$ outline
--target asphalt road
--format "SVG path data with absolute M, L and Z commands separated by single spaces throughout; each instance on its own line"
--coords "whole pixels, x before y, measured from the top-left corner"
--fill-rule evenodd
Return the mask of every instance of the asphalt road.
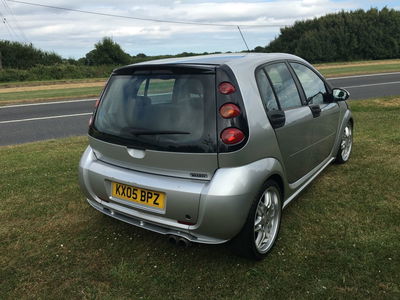
M 84 100 L 44 103 L 19 105 L 0 107 L 0 146 L 15 144 L 62 137 L 83 135 L 87 133 L 89 119 L 94 107 L 95 99 L 84 99 Z
M 72 101 L 45 103 L 17 105 L 0 107 L 0 146 L 70 136 L 85 135 L 87 131 L 89 119 L 95 103 L 95 99 L 84 99 Z M 355 100 L 380 97 L 385 96 L 400 95 L 400 72 L 392 73 L 334 78 L 328 80 L 332 86 L 345 88 L 352 94 L 350 99 Z
M 351 95 L 350 100 L 357 100 L 371 98 L 400 95 L 400 72 L 395 73 L 387 73 L 370 75 L 356 76 L 344 77 L 332 78 L 328 80 L 333 87 L 341 87 L 347 89 Z

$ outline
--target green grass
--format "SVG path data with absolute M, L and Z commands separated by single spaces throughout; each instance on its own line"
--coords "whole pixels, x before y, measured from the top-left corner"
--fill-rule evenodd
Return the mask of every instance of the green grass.
M 369 74 L 388 72 L 400 72 L 400 62 L 398 63 L 390 64 L 374 65 L 352 66 L 345 66 L 347 65 L 339 66 L 334 68 L 324 69 L 321 68 L 320 71 L 323 75 L 327 77 L 346 76 L 356 75 Z
M 0 88 L 25 87 L 32 86 L 37 86 L 50 85 L 68 83 L 80 83 L 101 82 L 106 82 L 107 78 L 87 78 L 85 79 L 62 79 L 54 80 L 32 81 L 24 81 L 4 82 L 0 82 Z
M 46 90 L 28 91 L 18 92 L 4 93 L 0 93 L 0 102 L 2 101 L 25 100 L 33 100 L 65 98 L 81 98 L 88 97 L 99 96 L 103 88 L 104 87 L 86 87 L 82 88 L 76 88 L 62 89 Z
M 0 299 L 40 298 L 45 299 L 235 299 L 400 299 L 400 186 L 400 98 L 386 98 L 380 100 L 350 101 L 355 117 L 355 136 L 353 153 L 350 161 L 343 165 L 331 165 L 284 211 L 280 236 L 275 247 L 265 260 L 258 263 L 234 256 L 226 245 L 213 246 L 195 245 L 187 249 L 179 248 L 169 244 L 163 236 L 143 230 L 105 216 L 89 207 L 77 185 L 77 166 L 79 158 L 88 141 L 82 137 L 33 143 L 23 145 L 0 147 L 0 220 Z

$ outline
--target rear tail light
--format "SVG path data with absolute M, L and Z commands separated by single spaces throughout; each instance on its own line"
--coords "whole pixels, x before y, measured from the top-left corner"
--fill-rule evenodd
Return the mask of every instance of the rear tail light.
M 234 86 L 229 82 L 223 82 L 218 85 L 218 90 L 221 94 L 228 95 L 234 93 L 236 90 Z
M 226 119 L 233 118 L 239 116 L 241 113 L 240 108 L 236 105 L 232 103 L 228 103 L 223 105 L 222 105 L 219 110 L 221 116 Z
M 245 135 L 240 129 L 236 128 L 227 128 L 222 131 L 220 136 L 222 141 L 226 144 L 232 145 L 233 144 L 237 144 L 241 142 L 245 139 Z
M 97 99 L 95 103 L 95 106 L 93 107 L 97 108 L 98 107 L 100 103 L 100 99 Z

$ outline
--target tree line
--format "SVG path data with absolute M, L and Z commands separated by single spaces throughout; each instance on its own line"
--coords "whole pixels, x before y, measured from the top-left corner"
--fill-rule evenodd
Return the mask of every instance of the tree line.
M 283 52 L 297 55 L 313 63 L 318 62 L 350 61 L 355 60 L 368 60 L 400 58 L 400 11 L 384 8 L 380 10 L 374 8 L 367 11 L 362 10 L 362 9 L 350 12 L 342 11 L 334 14 L 330 14 L 311 20 L 299 21 L 290 27 L 282 28 L 279 36 L 272 41 L 265 47 L 257 47 L 253 50 L 257 52 Z
M 297 55 L 313 63 L 318 62 L 324 62 L 400 58 L 400 11 L 386 8 L 381 9 L 359 10 L 348 12 L 343 11 L 304 21 L 297 21 L 293 26 L 282 28 L 279 35 L 267 45 L 254 48 L 251 52 L 283 52 Z M 155 59 L 175 57 L 182 57 L 210 53 L 191 53 L 185 52 L 175 55 L 148 56 L 142 53 L 131 56 L 109 37 L 105 37 L 93 46 L 95 48 L 79 59 L 66 59 L 53 52 L 47 52 L 36 48 L 31 44 L 24 44 L 4 40 L 0 40 L 0 81 L 12 81 L 92 77 L 106 77 L 112 69 L 118 66 Z
M 184 52 L 176 55 L 147 56 L 142 53 L 132 56 L 122 50 L 121 46 L 108 37 L 104 37 L 103 39 L 94 45 L 94 49 L 89 52 L 83 57 L 79 59 L 65 59 L 53 52 L 47 52 L 36 48 L 31 44 L 23 44 L 15 42 L 0 40 L 0 82 L 64 79 L 93 78 L 108 77 L 112 70 L 119 66 L 155 59 L 201 55 L 197 53 Z M 204 55 L 209 53 L 200 53 Z
M 175 57 L 181 57 L 205 54 L 210 54 L 206 52 L 202 53 L 183 52 L 176 55 L 170 55 L 148 56 L 143 53 L 140 53 L 132 56 L 125 52 L 118 43 L 114 42 L 111 37 L 104 37 L 103 39 L 94 45 L 94 49 L 89 52 L 83 57 L 76 60 L 72 58 L 65 59 L 53 52 L 47 52 L 36 48 L 31 44 L 25 44 L 4 40 L 0 40 L 0 51 L 2 59 L 2 64 L 3 68 L 18 69 L 29 69 L 38 65 L 47 66 L 62 64 L 67 65 L 96 66 L 112 65 L 115 66 L 124 65 L 148 60 Z M 221 52 L 213 52 L 217 53 Z

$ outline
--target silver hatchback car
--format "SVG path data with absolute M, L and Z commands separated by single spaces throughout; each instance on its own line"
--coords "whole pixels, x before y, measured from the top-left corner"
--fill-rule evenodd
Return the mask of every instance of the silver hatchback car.
M 191 242 L 217 244 L 232 240 L 234 246 L 241 254 L 257 259 L 263 258 L 272 247 L 278 235 L 282 209 L 292 200 L 331 162 L 345 163 L 349 158 L 352 147 L 353 117 L 345 101 L 350 96 L 346 90 L 331 87 L 316 69 L 299 57 L 287 54 L 241 54 L 199 56 L 186 58 L 159 60 L 122 67 L 113 72 L 96 106 L 89 126 L 89 144 L 80 161 L 80 183 L 90 205 L 104 214 L 139 227 L 166 235 L 172 241 L 184 244 Z

